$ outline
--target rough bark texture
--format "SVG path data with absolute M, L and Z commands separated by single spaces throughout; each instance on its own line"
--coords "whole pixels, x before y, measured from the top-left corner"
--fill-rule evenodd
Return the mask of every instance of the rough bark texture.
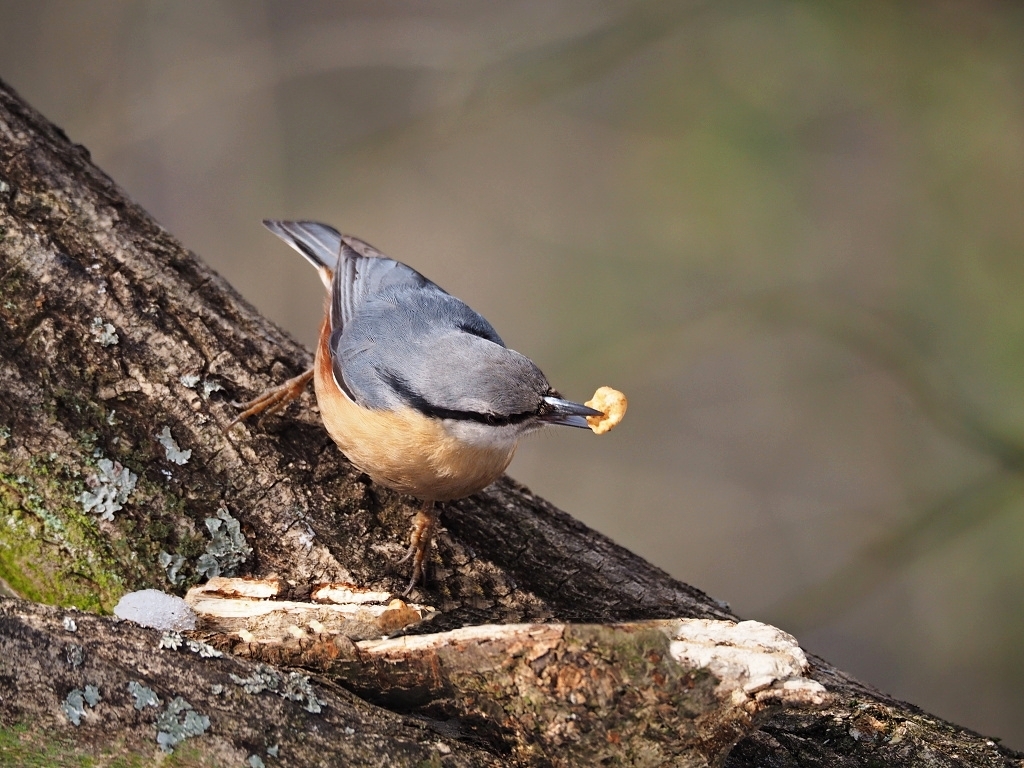
M 0 599 L 0 765 L 85 766 L 87 756 L 102 765 L 151 765 L 161 753 L 159 732 L 172 733 L 174 728 L 161 719 L 177 696 L 186 701 L 199 718 L 209 718 L 208 729 L 173 746 L 175 765 L 242 767 L 253 754 L 269 765 L 319 766 L 334 765 L 441 766 L 481 766 L 502 765 L 491 753 L 431 730 L 430 722 L 398 715 L 370 704 L 323 680 L 307 684 L 293 677 L 292 698 L 283 696 L 289 673 L 278 674 L 278 692 L 262 686 L 275 684 L 267 668 L 234 656 L 204 657 L 184 643 L 176 649 L 160 646 L 163 633 L 103 617 L 11 599 Z M 84 692 L 89 685 L 95 687 L 99 701 L 77 705 L 79 725 L 74 725 L 74 691 Z M 133 683 L 149 688 L 159 701 L 146 704 L 128 688 Z
M 405 573 L 393 564 L 404 549 L 414 503 L 372 485 L 349 466 L 320 427 L 309 394 L 283 417 L 222 432 L 236 411 L 231 405 L 304 370 L 311 355 L 266 320 L 133 203 L 68 139 L 0 82 L 0 468 L 0 575 L 17 595 L 41 602 L 109 612 L 123 591 L 150 586 L 179 592 L 219 570 L 278 576 L 300 594 L 315 582 L 340 581 L 386 591 L 402 589 Z M 476 624 L 549 621 L 593 623 L 684 617 L 734 619 L 725 606 L 682 584 L 506 479 L 470 499 L 442 506 L 442 532 L 432 558 L 433 578 L 414 597 L 441 610 L 425 632 Z M 782 710 L 732 749 L 728 766 L 1023 766 L 1024 757 L 860 684 L 819 659 L 809 673 L 836 696 L 825 710 Z M 153 665 L 154 634 L 82 616 L 79 625 L 110 633 L 86 648 L 84 659 L 113 681 L 138 663 L 163 698 L 180 694 L 205 715 L 231 757 L 262 745 L 245 728 L 301 730 L 335 749 L 342 738 L 324 737 L 351 715 L 364 750 L 322 759 L 355 765 L 383 763 L 381 744 L 409 745 L 391 764 L 427 760 L 435 740 L 451 753 L 443 763 L 485 765 L 495 753 L 485 744 L 463 746 L 458 729 L 439 737 L 396 715 L 342 695 L 318 731 L 272 696 L 246 719 L 244 703 L 198 692 L 243 661 L 183 657 L 196 692 L 190 698 L 175 682 L 183 671 Z M 116 741 L 130 751 L 147 727 L 125 707 L 101 728 L 90 728 L 91 710 L 77 729 L 59 711 L 68 686 L 90 684 L 93 667 L 62 668 L 53 681 L 5 665 L 0 713 L 4 739 L 45 753 L 56 739 L 79 753 L 98 755 Z M 6 605 L 1 637 L 7 654 L 57 654 L 69 642 L 57 611 L 15 603 Z M 203 754 L 194 764 L 215 764 L 215 748 Z M 229 530 L 239 520 L 247 545 Z

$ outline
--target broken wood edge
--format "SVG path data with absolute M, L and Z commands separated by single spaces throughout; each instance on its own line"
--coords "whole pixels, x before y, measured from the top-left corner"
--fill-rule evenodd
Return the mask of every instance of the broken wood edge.
M 425 607 L 394 600 L 387 606 L 360 604 L 334 605 L 212 596 L 211 589 L 196 588 L 189 599 L 209 643 L 257 661 L 316 670 L 365 699 L 395 711 L 442 720 L 460 730 L 463 738 L 488 744 L 489 749 L 527 762 L 549 759 L 587 764 L 653 754 L 657 761 L 697 760 L 696 765 L 721 765 L 732 746 L 780 708 L 815 710 L 830 704 L 833 695 L 809 676 L 809 661 L 794 637 L 777 628 L 755 621 L 678 619 L 609 624 L 537 624 L 477 625 L 439 633 L 386 637 L 387 612 L 419 616 Z M 329 625 L 318 619 L 326 613 L 343 613 L 347 620 Z M 209 627 L 224 626 L 228 618 L 236 622 L 230 632 L 218 634 Z M 348 618 L 370 609 L 376 617 L 351 623 Z M 354 626 L 363 634 L 362 640 L 345 632 Z
M 300 640 L 309 637 L 336 636 L 356 640 L 387 636 L 434 617 L 438 612 L 432 607 L 390 598 L 389 593 L 338 583 L 316 585 L 311 593 L 319 602 L 275 598 L 284 591 L 284 585 L 274 577 L 263 579 L 218 577 L 188 590 L 185 601 L 197 616 L 197 631 L 219 636 L 221 645 L 233 638 L 244 643 L 273 643 L 287 636 Z
M 820 709 L 833 699 L 821 684 L 807 677 L 809 662 L 795 639 L 779 629 L 755 621 L 735 622 L 699 619 L 675 619 L 604 625 L 535 624 L 471 626 L 443 633 L 355 642 L 353 658 L 334 661 L 326 673 L 363 697 L 392 708 L 461 723 L 474 736 L 522 760 L 550 759 L 560 764 L 583 765 L 650 760 L 650 764 L 722 765 L 734 745 L 778 709 Z
M 738 622 L 684 618 L 605 625 L 533 624 L 471 626 L 442 633 L 405 636 L 355 642 L 354 647 L 362 660 L 396 664 L 427 658 L 446 649 L 463 652 L 473 648 L 479 652 L 489 645 L 511 656 L 523 655 L 531 663 L 551 652 L 565 637 L 567 631 L 598 628 L 616 633 L 633 633 L 649 630 L 661 631 L 670 640 L 668 648 L 671 658 L 683 668 L 708 671 L 718 680 L 717 693 L 754 715 L 767 705 L 819 708 L 828 705 L 832 697 L 822 684 L 805 676 L 810 666 L 805 653 L 793 636 L 773 626 L 752 620 Z

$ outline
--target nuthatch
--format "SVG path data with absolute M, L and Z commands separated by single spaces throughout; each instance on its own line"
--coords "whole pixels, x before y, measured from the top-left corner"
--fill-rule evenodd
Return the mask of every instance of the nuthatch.
M 407 594 L 421 577 L 438 518 L 433 503 L 462 498 L 483 489 L 503 474 L 522 436 L 550 424 L 587 428 L 587 416 L 601 416 L 601 411 L 561 398 L 532 360 L 507 347 L 486 319 L 408 266 L 387 257 L 363 241 L 320 223 L 264 220 L 264 225 L 304 256 L 318 270 L 329 294 L 312 369 L 251 401 L 233 423 L 263 410 L 277 411 L 299 395 L 312 377 L 325 429 L 349 460 L 375 482 L 421 500 L 405 561 L 412 557 L 412 574 Z

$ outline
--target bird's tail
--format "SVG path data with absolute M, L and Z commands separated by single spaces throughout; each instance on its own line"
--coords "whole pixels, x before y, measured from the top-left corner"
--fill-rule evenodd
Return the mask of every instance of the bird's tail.
M 338 261 L 342 239 L 341 233 L 329 226 L 318 222 L 304 221 L 262 220 L 265 226 L 301 254 L 318 270 L 323 268 L 333 271 Z

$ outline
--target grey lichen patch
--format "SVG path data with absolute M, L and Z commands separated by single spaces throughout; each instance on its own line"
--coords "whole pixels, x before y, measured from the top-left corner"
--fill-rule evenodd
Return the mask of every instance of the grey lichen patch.
M 141 711 L 147 706 L 156 708 L 160 706 L 162 702 L 153 690 L 136 681 L 130 681 L 128 685 L 128 690 L 134 700 L 134 709 Z
M 119 463 L 102 457 L 97 463 L 97 472 L 88 476 L 85 484 L 93 490 L 81 493 L 79 500 L 85 512 L 99 515 L 99 519 L 110 521 L 114 520 L 114 513 L 121 510 L 135 488 L 138 477 L 127 468 Z
M 162 635 L 158 645 L 158 649 L 163 650 L 177 650 L 183 644 L 184 640 L 183 636 L 178 631 L 169 631 Z
M 85 685 L 84 690 L 78 689 L 72 690 L 65 699 L 61 706 L 62 711 L 73 725 L 79 726 L 86 713 L 86 707 L 93 708 L 98 704 L 101 699 L 98 688 L 93 685 Z
M 157 716 L 155 725 L 157 729 L 157 741 L 164 753 L 171 753 L 177 745 L 186 739 L 201 735 L 210 727 L 210 720 L 208 716 L 199 714 L 188 701 L 179 696 L 171 700 L 167 705 L 166 709 Z
M 206 643 L 192 639 L 184 639 L 184 644 L 188 650 L 199 655 L 201 658 L 219 658 L 223 657 L 223 653 Z
M 230 576 L 251 556 L 252 550 L 241 531 L 239 521 L 230 515 L 227 509 L 220 508 L 215 518 L 206 518 L 205 523 L 211 535 L 211 540 L 204 553 L 197 560 L 196 571 L 207 580 L 221 575 Z
M 284 680 L 284 687 L 280 693 L 284 698 L 295 701 L 302 702 L 305 709 L 311 713 L 320 713 L 326 702 L 318 698 L 314 689 L 307 676 L 290 671 Z
M 224 389 L 222 385 L 210 379 L 202 380 L 200 390 L 204 398 L 208 399 L 213 392 L 220 391 Z M 186 374 L 179 377 L 180 383 L 188 389 L 195 389 L 200 382 L 201 378 L 199 374 Z
M 118 344 L 119 338 L 113 325 L 99 317 L 94 317 L 90 328 L 90 332 L 94 341 L 104 347 L 114 346 Z
M 253 673 L 248 677 L 243 678 L 232 673 L 230 676 L 233 682 L 241 686 L 246 693 L 255 694 L 267 690 L 276 691 L 280 685 L 281 676 L 274 668 L 264 664 L 257 664 Z
M 76 669 L 80 667 L 84 661 L 84 648 L 80 645 L 72 643 L 65 646 L 65 658 L 71 669 Z
M 175 586 L 179 586 L 185 582 L 185 576 L 179 572 L 185 562 L 184 556 L 180 554 L 171 555 L 165 551 L 161 550 L 159 557 L 159 562 L 166 572 L 167 578 L 170 583 Z
M 189 649 L 203 658 L 219 658 L 223 657 L 223 653 L 206 643 L 197 640 L 189 639 L 187 643 Z
M 229 675 L 233 682 L 243 687 L 246 692 L 252 694 L 269 691 L 289 700 L 302 702 L 307 712 L 319 714 L 326 703 L 318 698 L 308 676 L 293 672 L 283 675 L 273 668 L 264 664 L 257 664 L 255 670 L 249 677 L 243 678 L 233 674 Z
M 202 394 L 208 399 L 213 392 L 219 391 L 223 391 L 224 387 L 220 384 L 214 381 L 207 379 L 202 383 Z
M 164 447 L 166 458 L 173 463 L 179 465 L 184 465 L 190 460 L 192 453 L 191 449 L 182 450 L 173 438 L 169 426 L 165 426 L 156 436 L 157 441 Z
M 82 690 L 74 689 L 68 695 L 61 706 L 62 711 L 71 723 L 76 726 L 80 725 L 81 721 L 85 714 L 85 704 Z
M 223 657 L 223 653 L 212 646 L 206 643 L 185 637 L 176 631 L 168 631 L 163 634 L 158 645 L 158 649 L 165 650 L 177 650 L 184 646 L 190 651 L 197 654 L 203 658 L 219 658 Z

